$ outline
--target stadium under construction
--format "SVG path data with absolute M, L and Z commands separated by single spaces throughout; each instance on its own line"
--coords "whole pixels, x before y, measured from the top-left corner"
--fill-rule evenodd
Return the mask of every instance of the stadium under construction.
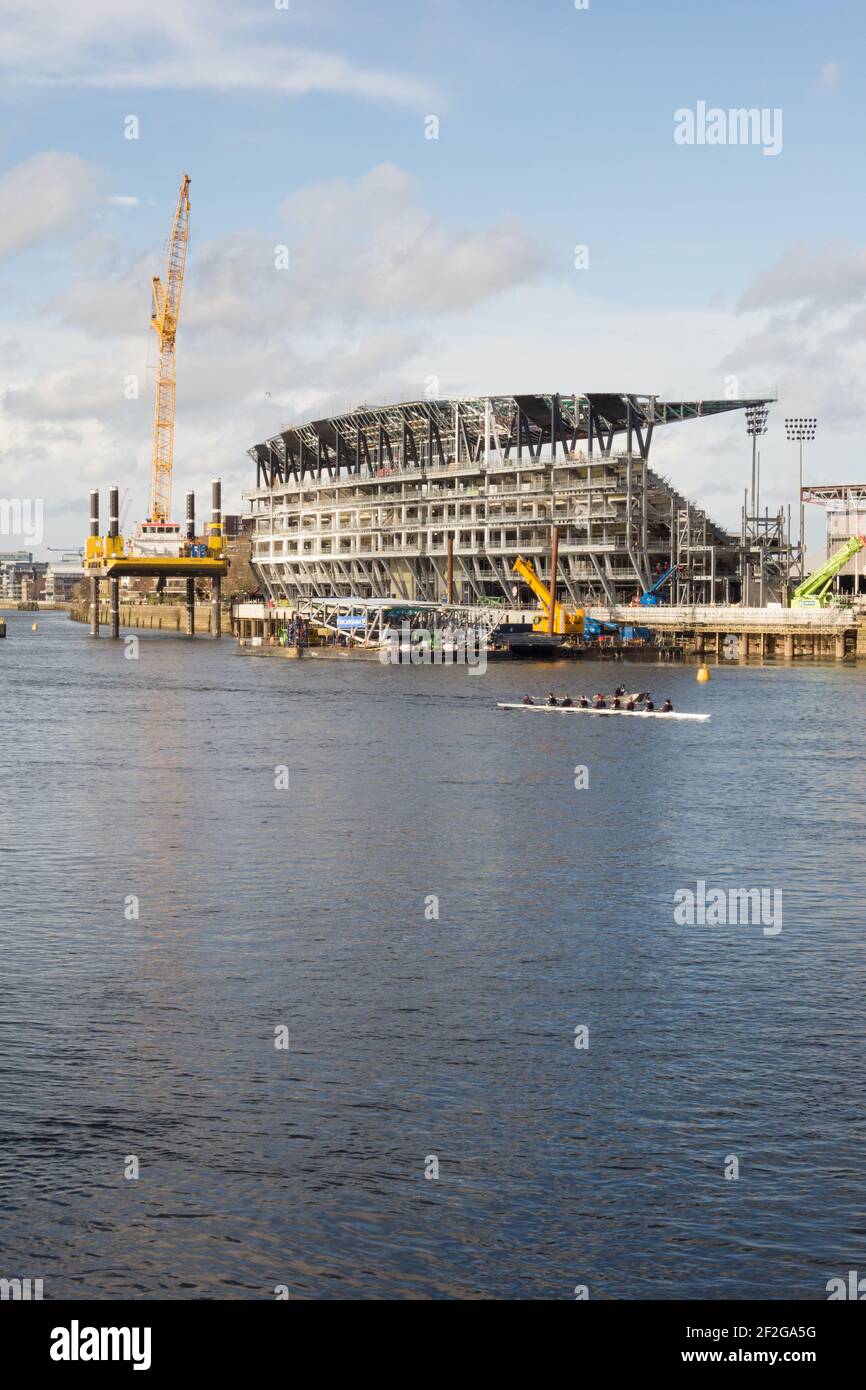
M 557 597 L 576 608 L 619 607 L 652 590 L 661 574 L 673 570 L 666 601 L 674 605 L 736 605 L 763 607 L 786 602 L 793 576 L 803 573 L 799 546 L 791 542 L 790 510 L 758 516 L 745 500 L 739 532 L 725 530 L 649 465 L 655 427 L 767 405 L 770 398 L 673 402 L 631 394 L 561 395 L 557 393 L 416 401 L 354 411 L 286 429 L 249 450 L 256 467 L 256 488 L 247 495 L 252 511 L 252 562 L 273 602 L 301 607 L 325 598 L 517 606 L 529 593 L 516 583 L 514 564 L 520 555 L 549 583 L 553 532 L 558 542 Z

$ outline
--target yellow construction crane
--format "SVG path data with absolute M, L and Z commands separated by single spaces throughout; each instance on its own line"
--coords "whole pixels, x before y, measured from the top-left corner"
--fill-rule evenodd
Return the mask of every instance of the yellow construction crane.
M 538 599 L 541 606 L 541 615 L 533 621 L 533 628 L 536 633 L 545 634 L 549 632 L 549 623 L 551 599 L 550 589 L 541 581 L 531 562 L 518 555 L 512 568 L 531 589 Z M 557 635 L 582 636 L 584 629 L 584 609 L 570 610 L 555 600 L 553 631 Z
M 171 501 L 176 375 L 176 336 L 189 230 L 189 175 L 183 175 L 170 238 L 165 286 L 158 275 L 152 278 L 153 309 L 150 322 L 159 340 L 159 355 L 156 392 L 150 510 L 149 519 L 150 523 L 163 524 L 169 520 Z

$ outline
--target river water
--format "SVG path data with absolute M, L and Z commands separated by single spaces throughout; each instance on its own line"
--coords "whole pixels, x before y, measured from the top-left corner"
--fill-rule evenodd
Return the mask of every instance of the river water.
M 866 1268 L 864 941 L 863 671 L 830 665 L 724 667 L 702 688 L 691 667 L 491 665 L 487 672 L 239 657 L 233 644 L 141 634 L 138 660 L 59 614 L 11 614 L 0 652 L 2 939 L 0 982 L 0 1276 L 42 1278 L 47 1297 L 246 1297 L 433 1297 L 590 1298 L 824 1298 L 827 1279 Z M 556 688 L 607 689 L 621 677 L 682 709 L 710 711 L 708 724 L 501 713 L 495 701 Z M 683 889 L 780 891 L 780 921 L 682 922 Z

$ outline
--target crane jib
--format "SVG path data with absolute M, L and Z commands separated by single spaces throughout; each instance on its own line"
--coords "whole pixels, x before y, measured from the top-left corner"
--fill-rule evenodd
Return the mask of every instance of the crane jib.
M 160 344 L 156 391 L 150 508 L 149 517 L 152 522 L 164 522 L 169 519 L 173 462 L 173 441 L 175 398 L 175 344 L 188 237 L 190 201 L 189 196 L 190 176 L 184 175 L 180 190 L 171 233 L 165 283 L 157 275 L 152 282 L 153 306 L 151 324 L 159 339 Z

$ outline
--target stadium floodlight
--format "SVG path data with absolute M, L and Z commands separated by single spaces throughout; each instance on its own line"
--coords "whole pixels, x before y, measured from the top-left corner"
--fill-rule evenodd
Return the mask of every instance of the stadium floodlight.
M 799 447 L 799 538 L 801 554 L 801 575 L 805 577 L 805 551 L 803 487 L 804 483 L 803 468 L 803 442 L 813 442 L 816 436 L 817 424 L 817 417 L 785 417 L 786 436 L 789 442 L 797 442 Z
M 817 417 L 785 417 L 786 434 L 789 441 L 813 441 L 816 435 L 817 423 Z

